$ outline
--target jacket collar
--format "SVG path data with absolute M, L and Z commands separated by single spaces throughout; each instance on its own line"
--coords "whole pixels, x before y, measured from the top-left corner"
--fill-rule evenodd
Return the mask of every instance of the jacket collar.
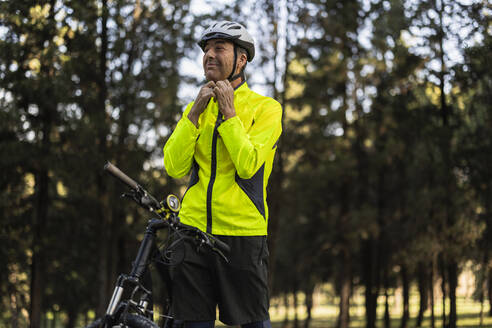
M 249 89 L 248 85 L 246 81 L 243 81 L 242 83 L 237 86 L 234 90 L 234 95 L 237 95 L 245 92 L 249 90 Z

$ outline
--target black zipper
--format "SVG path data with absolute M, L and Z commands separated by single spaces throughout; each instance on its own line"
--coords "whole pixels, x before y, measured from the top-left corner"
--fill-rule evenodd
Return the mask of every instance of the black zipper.
M 213 133 L 212 143 L 211 166 L 211 173 L 209 182 L 207 190 L 207 233 L 212 233 L 212 197 L 213 185 L 216 177 L 217 165 L 217 150 L 218 128 L 222 120 L 222 116 L 220 110 L 218 110 L 218 114 L 215 125 Z

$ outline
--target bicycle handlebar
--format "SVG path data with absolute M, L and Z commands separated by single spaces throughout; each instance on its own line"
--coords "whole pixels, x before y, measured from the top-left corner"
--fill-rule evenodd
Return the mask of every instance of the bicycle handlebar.
M 124 173 L 117 167 L 109 162 L 107 162 L 104 167 L 105 170 L 118 179 L 127 185 L 135 192 L 135 196 L 138 195 L 138 203 L 142 206 L 153 211 L 162 207 L 160 203 L 141 186 L 131 178 Z
M 104 170 L 108 171 L 112 175 L 127 185 L 137 193 L 141 195 L 137 201 L 140 205 L 145 207 L 153 212 L 156 212 L 154 210 L 161 208 L 161 204 L 151 195 L 142 188 L 139 184 L 129 177 L 124 173 L 117 167 L 109 162 L 107 162 L 104 167 Z M 189 226 L 180 223 L 177 225 L 184 228 L 188 228 L 192 230 L 198 230 L 195 232 L 200 232 L 199 234 L 203 236 L 202 239 L 209 246 L 213 249 L 215 249 L 221 253 L 226 253 L 227 255 L 230 251 L 230 247 L 225 243 L 220 240 L 216 237 L 210 234 L 202 232 L 198 228 Z M 221 254 L 224 258 L 226 257 L 222 254 Z
M 117 167 L 109 162 L 107 162 L 104 167 L 104 170 L 108 171 L 108 172 L 133 189 L 137 190 L 139 189 L 139 185 L 134 180 L 129 177 L 124 173 Z

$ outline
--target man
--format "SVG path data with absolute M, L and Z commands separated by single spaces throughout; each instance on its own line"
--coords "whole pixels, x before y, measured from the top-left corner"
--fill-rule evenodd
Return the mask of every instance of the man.
M 253 40 L 244 27 L 238 23 L 223 21 L 212 24 L 202 35 L 199 44 L 203 51 L 203 68 L 207 82 L 200 90 L 194 102 L 189 104 L 164 148 L 164 166 L 170 177 L 180 178 L 191 172 L 188 188 L 183 197 L 180 217 L 182 222 L 213 234 L 230 246 L 229 263 L 214 254 L 203 252 L 197 254 L 196 249 L 187 244 L 184 260 L 173 269 L 173 296 L 172 309 L 175 319 L 174 327 L 208 328 L 214 326 L 217 304 L 219 308 L 219 319 L 227 325 L 240 325 L 244 328 L 271 327 L 268 312 L 269 305 L 267 279 L 268 252 L 266 242 L 268 215 L 266 200 L 266 187 L 271 170 L 277 142 L 281 133 L 281 105 L 273 99 L 259 95 L 249 89 L 244 76 L 244 67 L 253 59 L 255 52 Z

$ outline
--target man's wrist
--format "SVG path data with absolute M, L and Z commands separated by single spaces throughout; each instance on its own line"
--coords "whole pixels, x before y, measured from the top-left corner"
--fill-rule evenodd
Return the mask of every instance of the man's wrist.
M 224 120 L 227 120 L 236 116 L 236 114 L 237 113 L 234 112 L 230 113 L 224 114 Z
M 236 116 L 236 113 L 234 108 L 230 109 L 228 109 L 221 111 L 223 113 L 224 119 L 225 120 L 226 120 L 235 116 Z
M 192 111 L 190 111 L 190 112 L 187 117 L 188 117 L 188 118 L 195 126 L 196 127 L 198 128 L 198 123 L 199 115 L 197 115 Z

